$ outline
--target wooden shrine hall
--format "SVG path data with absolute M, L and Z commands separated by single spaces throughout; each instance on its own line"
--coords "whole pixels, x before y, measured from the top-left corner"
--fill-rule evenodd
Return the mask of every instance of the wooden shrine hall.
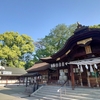
M 87 26 L 83 26 L 79 24 L 78 24 L 77 28 L 74 32 L 74 35 L 73 35 L 68 39 L 63 47 L 56 53 L 49 57 L 45 58 L 41 58 L 42 61 L 51 64 L 51 68 L 55 68 L 57 69 L 59 74 L 58 79 L 59 80 L 61 80 L 65 78 L 65 80 L 70 80 L 71 82 L 72 88 L 73 90 L 76 84 L 80 86 L 96 87 L 100 87 L 100 28 L 91 28 Z M 66 77 L 62 76 L 65 75 Z M 68 74 L 65 74 L 66 73 Z

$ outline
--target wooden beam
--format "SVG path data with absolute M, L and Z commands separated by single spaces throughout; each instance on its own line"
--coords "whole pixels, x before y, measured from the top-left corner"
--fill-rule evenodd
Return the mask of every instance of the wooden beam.
M 78 45 L 81 44 L 85 45 L 86 43 L 92 41 L 92 38 L 88 38 L 77 42 Z

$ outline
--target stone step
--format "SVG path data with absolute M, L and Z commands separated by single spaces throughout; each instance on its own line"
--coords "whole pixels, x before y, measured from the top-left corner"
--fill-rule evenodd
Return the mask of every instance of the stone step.
M 64 91 L 65 89 L 63 86 L 62 89 L 63 92 L 61 92 L 61 96 L 60 98 L 60 93 L 56 91 L 62 87 L 56 86 L 44 86 L 43 88 L 38 91 L 38 92 L 33 95 L 32 96 L 39 99 L 40 100 L 95 100 L 93 99 L 98 100 L 100 100 L 100 94 L 99 96 L 100 90 L 98 89 L 91 89 L 77 88 L 74 90 L 72 90 L 72 89 L 68 87 L 67 89 L 66 87 L 66 95 Z
M 66 89 L 67 94 L 68 93 L 70 93 L 70 92 L 74 94 L 75 93 L 76 94 L 80 93 L 78 94 L 90 94 L 99 95 L 100 91 L 95 91 L 91 90 L 85 91 L 87 90 L 83 91 L 85 90 L 80 91 L 82 90 L 70 90 Z M 52 89 L 54 90 L 50 89 L 51 90 L 45 89 L 46 90 L 43 89 L 39 91 L 42 92 L 47 92 L 51 93 L 49 92 L 58 93 L 60 92 L 56 92 L 59 90 L 56 90 Z M 66 91 L 64 90 L 62 90 L 62 94 L 63 93 Z
M 100 97 L 98 94 L 97 96 L 95 95 L 82 94 L 75 94 L 71 93 L 67 93 L 65 94 L 61 94 L 63 98 L 64 97 L 75 98 L 73 99 L 78 98 L 85 99 L 86 98 L 91 99 L 91 97 L 95 99 L 95 97 L 99 99 Z M 34 95 L 39 95 L 37 94 L 44 96 L 46 95 L 47 97 L 47 95 L 52 96 L 60 97 L 60 93 L 56 93 L 50 92 L 52 93 L 44 92 L 40 92 L 40 91 Z
M 99 94 L 100 90 L 88 89 L 77 89 L 73 90 L 69 88 L 66 88 L 67 93 L 68 92 L 72 92 L 75 93 L 73 92 L 78 93 L 92 93 Z M 44 88 L 41 90 L 39 91 L 46 91 L 53 92 L 51 91 L 56 92 L 60 89 L 53 89 L 55 88 L 51 89 L 53 88 L 47 89 L 49 88 Z M 65 91 L 65 89 L 63 88 L 60 90 Z
M 51 100 L 62 100 L 60 99 L 65 100 L 78 100 L 78 99 L 66 97 L 59 97 L 48 95 L 44 95 L 46 96 L 39 94 L 41 95 L 37 94 L 39 95 L 35 95 L 32 97 L 36 97 L 40 99 Z M 86 99 L 89 100 L 91 99 Z
M 46 100 L 44 99 L 40 99 L 36 97 L 30 96 L 32 97 L 25 97 L 25 100 Z M 19 99 L 18 98 L 18 100 L 19 100 Z
M 83 97 L 92 98 L 90 97 L 94 98 L 97 97 L 95 98 L 100 98 L 100 95 L 96 94 L 84 93 L 78 93 L 66 92 L 66 95 L 65 92 L 64 93 L 63 91 L 62 96 L 66 96 L 67 94 L 68 98 L 70 95 L 70 97 L 74 96 L 76 99 L 78 95 L 78 97 Z M 49 92 L 45 91 L 47 92 L 42 91 L 38 91 L 39 94 L 43 94 L 48 95 L 48 94 L 52 95 L 56 95 L 59 96 L 60 94 L 61 93 Z
M 91 88 L 87 87 L 76 87 L 74 88 L 81 89 L 91 89 L 95 90 L 100 89 L 100 88 L 93 88 L 89 87 Z M 46 85 L 43 87 L 52 88 L 50 87 L 57 88 L 61 88 L 61 86 L 54 86 L 50 85 Z M 70 86 L 62 86 L 64 87 L 71 88 Z
M 37 98 L 40 100 L 43 100 L 41 99 L 46 100 L 60 100 L 58 99 L 53 99 L 55 98 L 44 96 L 46 97 L 39 95 L 33 95 L 35 96 L 31 96 Z
M 65 86 L 67 87 L 63 86 L 65 87 L 60 87 L 54 86 L 56 87 L 52 86 L 44 86 L 44 89 L 49 89 L 53 88 L 54 89 L 58 89 L 63 88 L 64 90 L 64 88 L 72 90 L 72 88 L 70 87 Z M 79 87 L 77 88 L 76 86 L 75 91 L 76 89 L 79 90 L 77 89 L 82 90 L 87 90 L 85 91 L 89 90 L 100 91 L 100 88 L 83 88 Z
M 39 95 L 35 95 L 35 97 L 42 98 L 48 100 L 62 100 L 60 99 L 65 100 L 95 100 L 93 99 L 98 100 L 100 100 L 99 98 L 97 99 L 96 97 L 96 99 L 91 97 L 91 98 L 84 97 L 78 96 L 76 97 L 71 95 L 71 96 L 66 95 L 68 96 L 63 96 L 62 94 L 62 97 L 59 97 L 54 95 L 50 95 L 44 94 L 45 95 L 41 94 L 37 94 Z
M 69 90 L 64 90 L 66 91 L 62 91 L 62 93 L 66 93 L 64 92 L 68 93 L 72 92 L 70 93 L 82 94 L 93 94 L 97 95 L 95 94 L 99 95 L 100 91 L 99 92 L 91 91 L 93 90 L 89 91 L 86 91 L 82 90 L 84 91 L 73 90 L 75 91 L 71 90 L 73 91 Z

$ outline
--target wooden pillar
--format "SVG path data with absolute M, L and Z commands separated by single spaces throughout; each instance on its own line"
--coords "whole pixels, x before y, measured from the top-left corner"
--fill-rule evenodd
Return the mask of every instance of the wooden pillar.
M 90 82 L 89 76 L 89 72 L 87 70 L 87 76 L 88 86 L 91 87 Z
M 70 79 L 70 74 L 71 70 L 70 72 L 70 66 L 68 66 L 68 82 Z
M 80 73 L 80 79 L 81 87 L 83 87 L 82 79 L 81 72 L 80 70 L 79 75 Z
M 71 80 L 72 90 L 74 90 L 75 86 L 75 82 L 73 70 L 73 65 L 70 65 L 70 70 Z
M 97 87 L 99 87 L 99 84 L 96 72 L 96 70 L 94 71 L 95 73 L 95 75 Z

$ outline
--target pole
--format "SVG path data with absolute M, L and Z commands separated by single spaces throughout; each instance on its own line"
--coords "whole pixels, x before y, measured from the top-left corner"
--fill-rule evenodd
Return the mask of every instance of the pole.
M 95 76 L 97 85 L 97 87 L 99 87 L 98 78 L 97 80 L 96 70 L 93 72 L 95 72 Z
M 83 70 L 82 69 L 82 65 L 78 68 L 80 68 L 79 72 L 80 76 L 80 79 L 81 87 L 83 87 L 82 78 L 81 73 Z
M 73 65 L 70 65 L 71 77 L 72 90 L 74 90 L 75 86 L 75 82 L 73 70 Z
M 80 79 L 81 87 L 83 87 L 82 79 L 81 72 L 80 70 Z
M 88 86 L 91 87 L 90 83 L 89 74 L 87 70 L 87 74 Z

